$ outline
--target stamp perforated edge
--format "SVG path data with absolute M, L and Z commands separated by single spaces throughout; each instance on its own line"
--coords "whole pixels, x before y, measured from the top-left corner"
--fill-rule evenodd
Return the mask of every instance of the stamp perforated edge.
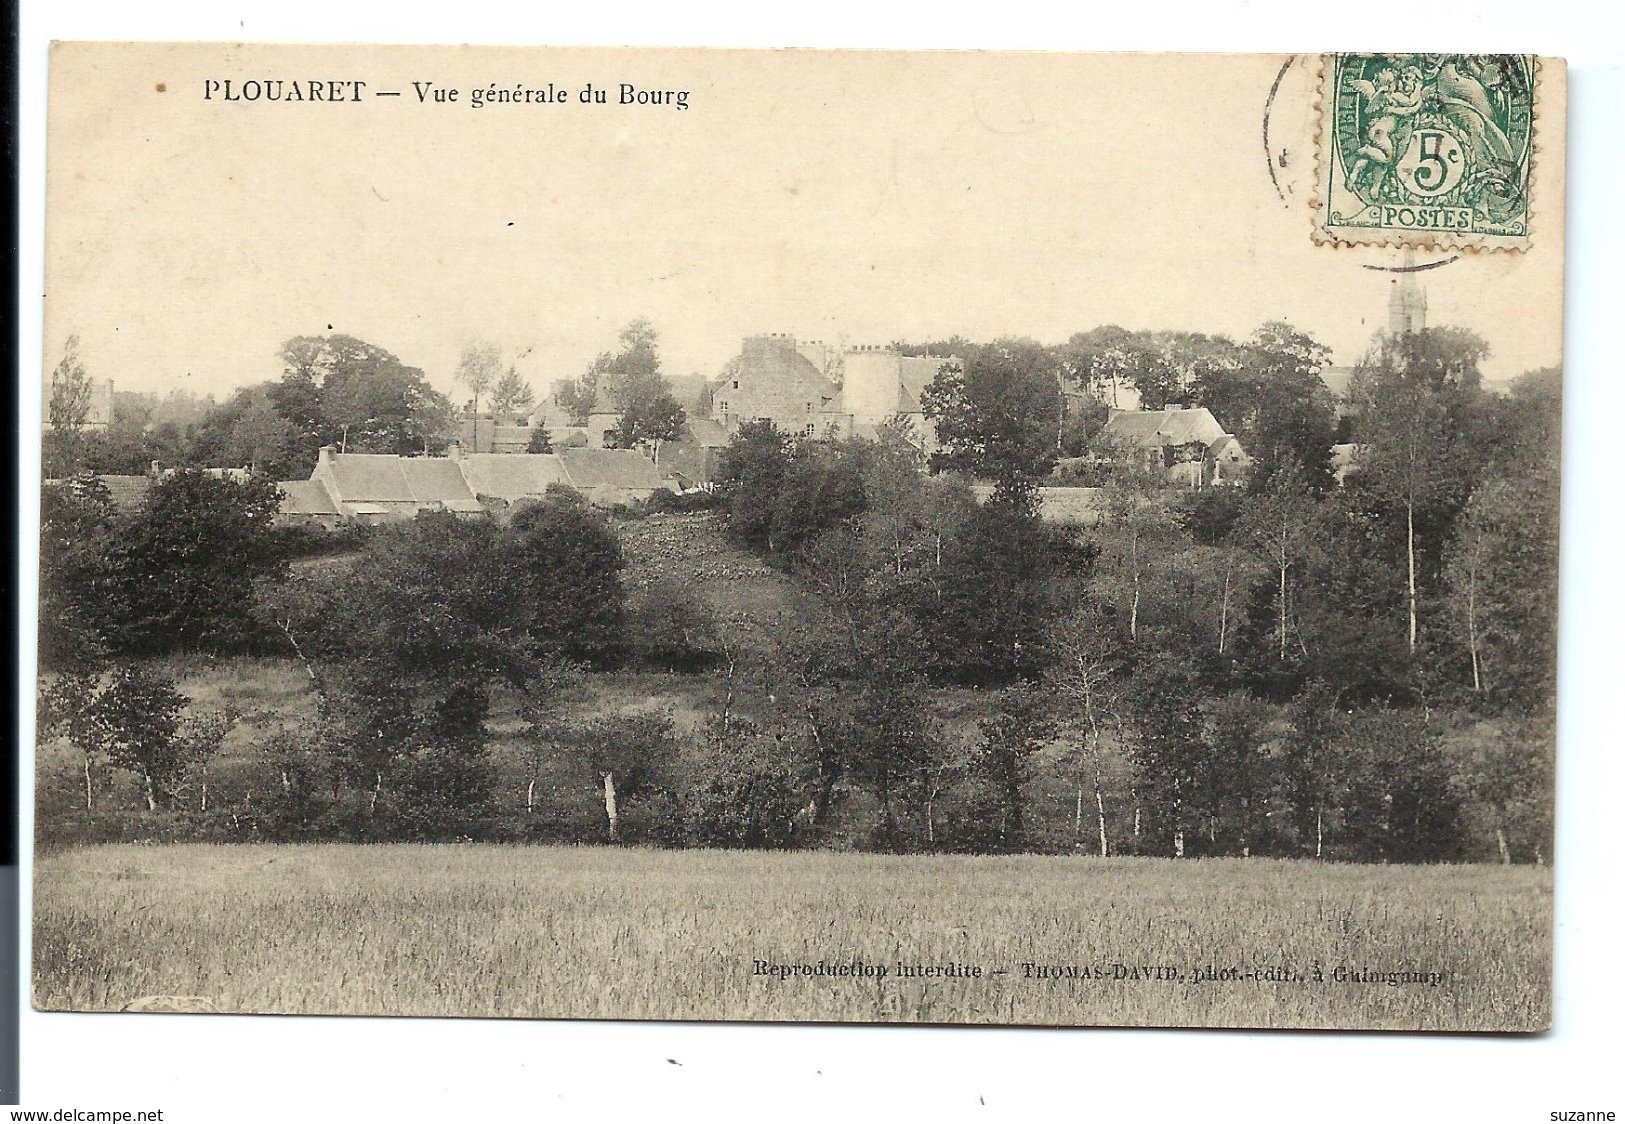
M 1542 156 L 1543 125 L 1541 118 L 1541 92 L 1546 56 L 1531 55 L 1534 81 L 1531 99 L 1531 130 L 1529 172 L 1529 196 L 1525 234 L 1517 239 L 1493 235 L 1466 235 L 1428 231 L 1411 233 L 1385 228 L 1368 228 L 1369 235 L 1354 234 L 1355 228 L 1328 229 L 1324 222 L 1327 202 L 1322 184 L 1329 182 L 1330 168 L 1325 136 L 1325 92 L 1334 56 L 1333 52 L 1308 56 L 1315 60 L 1313 115 L 1314 122 L 1315 174 L 1314 188 L 1307 202 L 1311 217 L 1311 239 L 1318 245 L 1333 247 L 1364 247 L 1464 251 L 1473 253 L 1494 252 L 1523 253 L 1532 246 L 1538 221 L 1537 198 L 1534 188 L 1535 169 Z

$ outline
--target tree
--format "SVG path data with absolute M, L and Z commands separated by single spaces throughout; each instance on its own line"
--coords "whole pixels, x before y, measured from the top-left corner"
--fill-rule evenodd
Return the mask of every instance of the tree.
M 1064 410 L 1060 389 L 1061 361 L 1048 349 L 1030 339 L 1001 339 L 984 346 L 968 348 L 960 364 L 945 363 L 933 382 L 920 394 L 924 416 L 934 423 L 942 448 L 932 456 L 932 469 L 964 472 L 995 480 L 1045 476 L 1054 464 Z
M 1551 699 L 1555 690 L 1558 553 L 1556 477 L 1536 464 L 1517 477 L 1487 480 L 1475 490 L 1459 520 L 1446 554 L 1445 581 L 1451 613 L 1466 638 L 1473 692 L 1529 707 Z
M 544 425 L 536 425 L 532 429 L 527 442 L 526 452 L 532 454 L 548 454 L 554 451 L 550 433 Z
M 115 515 L 107 487 L 94 477 L 81 477 L 42 487 L 40 504 L 39 605 L 39 657 L 42 667 L 63 670 L 92 666 L 103 652 L 110 625 L 106 611 L 107 553 Z
M 389 351 L 344 334 L 290 338 L 280 349 L 285 371 L 275 400 L 292 425 L 310 465 L 315 464 L 317 448 L 331 443 L 342 450 L 405 455 L 435 451 L 445 445 L 451 420 L 450 402 L 428 383 L 421 368 L 409 367 Z
M 222 651 L 241 645 L 253 635 L 252 609 L 256 580 L 279 573 L 284 563 L 273 535 L 273 520 L 281 498 L 275 484 L 261 478 L 239 481 L 185 468 L 153 483 L 143 503 L 132 515 L 118 520 L 105 549 L 106 577 L 98 630 L 120 651 L 146 653 L 199 649 Z
M 851 773 L 872 793 L 880 807 L 874 835 L 883 847 L 894 848 L 900 844 L 897 810 L 909 807 L 912 796 L 921 795 L 916 784 L 940 745 L 927 716 L 923 700 L 925 689 L 923 679 L 894 660 L 872 668 L 861 683 L 852 716 L 852 727 L 848 730 Z
M 1076 752 L 1070 755 L 1078 766 L 1073 843 L 1082 846 L 1085 775 L 1091 780 L 1095 808 L 1099 856 L 1106 857 L 1110 852 L 1104 796 L 1104 760 L 1103 737 L 1106 726 L 1115 719 L 1120 703 L 1117 698 L 1115 680 L 1121 672 L 1119 648 L 1108 616 L 1097 606 L 1081 606 L 1055 624 L 1051 646 L 1057 657 L 1045 677 L 1060 699 L 1066 721 L 1064 730 L 1075 742 Z
M 1289 647 L 1294 636 L 1301 649 L 1305 643 L 1301 630 L 1294 628 L 1293 595 L 1303 582 L 1304 572 L 1319 553 L 1319 510 L 1296 463 L 1288 460 L 1267 478 L 1267 489 L 1250 498 L 1234 532 L 1244 546 L 1252 551 L 1273 576 L 1275 613 L 1274 646 L 1278 671 L 1288 663 Z
M 1094 547 L 1075 544 L 1066 533 L 1043 524 L 1030 497 L 1018 492 L 996 495 L 966 514 L 956 536 L 942 547 L 941 560 L 915 588 L 914 612 L 931 644 L 935 677 L 960 682 L 999 686 L 1038 675 L 1045 663 L 1050 621 L 1060 605 L 1067 584 L 1087 577 L 1094 563 Z
M 79 353 L 79 338 L 76 334 L 68 336 L 62 357 L 53 370 L 51 377 L 48 416 L 52 428 L 76 435 L 87 423 L 94 394 L 94 382 L 87 373 Z
M 981 738 L 977 759 L 978 771 L 995 794 L 1000 808 L 999 844 L 1002 850 L 1019 850 L 1025 843 L 1025 788 L 1030 778 L 1030 760 L 1054 735 L 1055 723 L 1047 708 L 1046 698 L 1028 684 L 1016 684 L 999 691 L 993 714 L 981 724 Z
M 616 445 L 622 448 L 634 448 L 644 445 L 652 446 L 654 460 L 658 463 L 660 444 L 681 438 L 686 422 L 686 413 L 672 394 L 669 383 L 658 374 L 627 373 L 617 376 L 614 385 L 615 400 L 620 404 L 621 412 L 615 431 Z
M 869 495 L 865 476 L 872 444 L 855 442 L 799 443 L 791 449 L 786 470 L 775 497 L 769 535 L 774 553 L 795 562 L 827 533 L 838 528 L 856 529 L 866 510 Z
M 510 365 L 492 387 L 491 408 L 493 416 L 521 416 L 529 413 L 535 404 L 535 393 L 530 384 L 519 376 L 515 368 Z
M 605 530 L 563 497 L 520 509 L 507 527 L 490 518 L 467 520 L 441 512 L 383 529 L 368 541 L 353 567 L 317 574 L 264 608 L 308 666 L 320 695 L 323 742 L 333 747 L 341 778 L 359 797 L 358 829 L 372 838 L 389 829 L 389 810 L 401 830 L 419 837 L 471 836 L 488 788 L 486 729 L 492 690 L 542 684 L 562 653 L 576 651 L 577 639 L 562 629 L 581 628 L 584 644 L 616 645 L 619 634 L 589 635 L 607 596 L 611 613 L 619 614 L 618 550 Z
M 65 344 L 63 355 L 51 373 L 47 417 L 50 427 L 42 447 L 43 466 L 47 474 L 61 478 L 80 471 L 84 452 L 84 428 L 88 420 L 94 394 L 94 382 L 87 373 L 79 354 L 79 336 L 70 334 Z
M 184 712 L 190 700 L 176 689 L 172 679 L 139 666 L 124 666 L 115 670 L 110 682 L 63 704 L 78 712 L 64 719 L 64 727 L 86 755 L 87 806 L 90 798 L 89 779 L 91 758 L 100 756 L 113 765 L 134 771 L 142 780 L 144 801 L 150 813 L 170 804 L 179 796 L 178 784 L 189 767 L 208 758 L 218 747 L 230 722 L 220 717 L 187 716 Z
M 615 356 L 609 352 L 601 352 L 590 364 L 580 377 L 572 381 L 556 384 L 555 403 L 568 414 L 573 425 L 585 426 L 598 403 L 600 383 L 615 362 Z
M 1264 838 L 1271 763 L 1266 760 L 1264 745 L 1271 714 L 1267 705 L 1241 692 L 1236 692 L 1213 701 L 1206 717 L 1206 742 L 1209 754 L 1205 767 L 1203 802 L 1209 818 L 1209 844 L 1215 852 L 1225 847 L 1219 841 L 1221 826 L 1228 844 L 1243 857 L 1248 857 Z
M 524 604 L 518 613 L 510 606 L 507 616 L 510 627 L 521 622 L 539 651 L 602 666 L 622 650 L 625 593 L 621 577 L 623 561 L 619 542 L 605 518 L 573 493 L 549 494 L 542 502 L 521 505 L 513 514 L 508 532 L 513 541 L 510 594 Z
M 640 318 L 628 324 L 620 334 L 620 350 L 611 357 L 603 369 L 612 398 L 620 413 L 614 433 L 616 445 L 622 448 L 651 447 L 657 464 L 660 443 L 678 439 L 684 431 L 686 413 L 673 394 L 670 383 L 661 372 L 656 331 L 648 320 Z
M 1269 481 L 1285 464 L 1295 465 L 1308 490 L 1318 495 L 1333 486 L 1331 448 L 1335 440 L 1336 413 L 1320 374 L 1331 354 L 1327 347 L 1286 323 L 1275 321 L 1261 325 L 1241 348 L 1237 366 L 1200 384 L 1200 399 L 1228 429 L 1237 434 L 1252 463 L 1249 472 L 1249 487 L 1256 492 L 1269 487 Z
M 1288 715 L 1289 725 L 1281 743 L 1282 763 L 1300 850 L 1312 836 L 1314 858 L 1325 857 L 1328 813 L 1341 804 L 1351 769 L 1343 751 L 1343 720 L 1337 693 L 1323 682 L 1313 682 L 1292 702 Z
M 718 715 L 706 723 L 705 752 L 685 793 L 687 837 L 700 846 L 731 848 L 786 848 L 794 841 L 794 820 L 800 808 L 800 794 L 791 763 L 785 759 L 777 741 L 751 721 L 737 718 L 725 721 Z
M 497 384 L 501 361 L 501 350 L 496 344 L 481 340 L 473 340 L 464 345 L 454 374 L 455 380 L 468 389 L 472 395 L 471 416 L 478 420 L 480 396 Z
M 64 738 L 81 756 L 85 810 L 92 813 L 95 806 L 94 776 L 108 766 L 106 738 L 98 722 L 96 703 L 99 692 L 98 674 L 74 669 L 60 674 L 49 686 L 41 685 L 38 709 L 38 735 L 42 741 L 57 737 Z
M 286 479 L 309 471 L 303 462 L 299 428 L 277 407 L 276 384 L 258 384 L 238 390 L 226 402 L 213 406 L 193 428 L 191 434 L 191 457 L 194 463 L 226 467 L 246 467 L 274 478 Z
M 771 554 L 775 548 L 772 533 L 780 495 L 790 468 L 791 458 L 789 440 L 770 420 L 742 423 L 721 453 L 716 478 L 717 486 L 728 503 L 729 533 L 744 544 L 765 548 Z
M 1161 476 L 1136 455 L 1117 457 L 1104 491 L 1105 524 L 1116 533 L 1109 544 L 1107 574 L 1117 596 L 1125 600 L 1130 640 L 1139 638 L 1143 597 L 1149 572 L 1155 561 L 1156 540 L 1171 523 L 1164 496 Z
M 1478 363 L 1488 350 L 1480 339 L 1459 329 L 1437 328 L 1383 339 L 1357 370 L 1350 389 L 1358 410 L 1356 430 L 1360 446 L 1356 482 L 1403 521 L 1408 648 L 1414 656 L 1418 646 L 1423 588 L 1432 586 L 1436 569 L 1448 527 L 1473 481 L 1465 450 L 1469 416 L 1479 393 Z
M 561 752 L 602 792 L 607 837 L 612 843 L 621 839 L 621 817 L 629 805 L 651 795 L 666 786 L 677 749 L 670 715 L 660 711 L 595 717 L 570 730 L 556 731 L 552 734 Z
M 1134 674 L 1127 695 L 1133 717 L 1134 748 L 1138 794 L 1150 805 L 1153 820 L 1161 825 L 1162 835 L 1174 857 L 1185 857 L 1188 830 L 1201 812 L 1199 784 L 1206 765 L 1207 748 L 1203 734 L 1203 718 L 1199 706 L 1201 694 L 1197 680 L 1189 668 L 1167 656 L 1159 655 L 1156 663 L 1147 664 Z

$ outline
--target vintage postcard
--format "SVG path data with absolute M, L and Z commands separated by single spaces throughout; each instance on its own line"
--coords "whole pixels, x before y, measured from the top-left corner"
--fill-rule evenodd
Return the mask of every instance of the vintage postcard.
M 1562 60 L 1519 55 L 1114 55 L 59 43 L 51 52 L 39 603 L 33 1004 L 43 1010 L 1537 1032 L 1550 1025 L 1566 78 Z

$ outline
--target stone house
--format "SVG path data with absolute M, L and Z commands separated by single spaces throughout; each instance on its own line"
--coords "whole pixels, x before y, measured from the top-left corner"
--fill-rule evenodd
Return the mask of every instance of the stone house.
M 1193 487 L 1241 484 L 1249 459 L 1239 441 L 1222 427 L 1206 407 L 1171 407 L 1156 411 L 1113 411 L 1094 443 L 1097 454 L 1112 459 L 1135 457 L 1171 484 Z

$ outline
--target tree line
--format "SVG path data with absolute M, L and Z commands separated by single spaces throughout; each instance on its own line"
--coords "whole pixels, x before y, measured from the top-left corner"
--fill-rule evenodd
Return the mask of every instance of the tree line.
M 83 480 L 47 495 L 42 581 L 42 660 L 63 672 L 41 718 L 82 752 L 87 802 L 116 770 L 139 808 L 195 818 L 223 732 L 175 701 L 174 682 L 127 681 L 131 662 L 175 649 L 264 650 L 297 662 L 315 700 L 314 722 L 254 719 L 260 776 L 249 802 L 214 796 L 212 825 L 233 817 L 232 837 L 614 839 L 719 846 L 852 845 L 890 849 L 1073 850 L 1099 854 L 1266 855 L 1393 861 L 1549 857 L 1555 652 L 1559 372 L 1531 372 L 1500 397 L 1479 385 L 1480 342 L 1441 328 L 1377 344 L 1356 373 L 1342 421 L 1360 452 L 1342 487 L 1304 467 L 1286 440 L 1242 488 L 1170 493 L 1144 464 L 1123 461 L 1096 495 L 1097 521 L 1078 528 L 1043 521 L 1036 484 L 1055 447 L 1056 412 L 997 408 L 990 370 L 1054 387 L 1048 359 L 1001 342 L 973 349 L 928 392 L 928 414 L 961 411 L 934 466 L 897 429 L 869 442 L 793 438 L 762 422 L 743 425 L 722 457 L 718 496 L 728 535 L 785 575 L 794 603 L 753 648 L 676 589 L 626 589 L 615 522 L 563 492 L 506 520 L 428 516 L 364 536 L 345 565 L 290 567 L 254 486 L 186 472 L 156 483 L 140 511 L 120 516 Z M 632 667 L 661 667 L 711 684 L 699 724 L 655 711 L 580 716 L 569 700 Z M 218 557 L 251 560 L 228 574 L 209 569 Z M 492 731 L 498 701 L 516 716 Z M 210 550 L 218 526 L 236 545 Z M 967 473 L 993 484 L 981 501 Z M 160 746 L 139 759 L 124 746 Z

